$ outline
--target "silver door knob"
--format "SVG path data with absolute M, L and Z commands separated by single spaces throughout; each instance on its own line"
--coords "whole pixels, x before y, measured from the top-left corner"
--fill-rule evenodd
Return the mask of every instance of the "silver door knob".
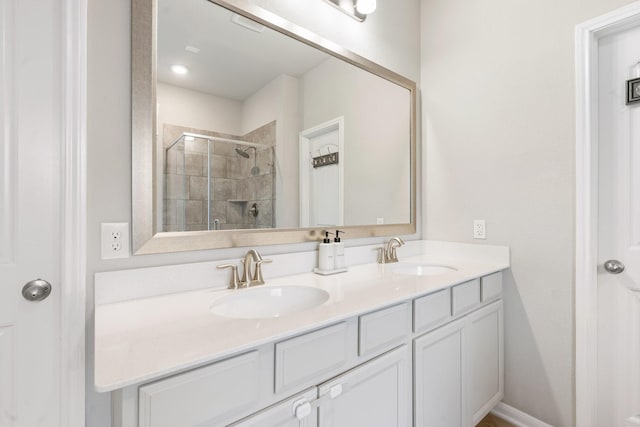
M 22 290 L 22 294 L 25 299 L 32 302 L 36 302 L 41 301 L 45 299 L 50 295 L 52 288 L 51 284 L 44 280 L 40 279 L 36 279 L 25 284 Z
M 604 267 L 606 271 L 612 274 L 618 274 L 622 273 L 625 269 L 625 265 L 621 262 L 617 260 L 609 260 L 604 263 Z

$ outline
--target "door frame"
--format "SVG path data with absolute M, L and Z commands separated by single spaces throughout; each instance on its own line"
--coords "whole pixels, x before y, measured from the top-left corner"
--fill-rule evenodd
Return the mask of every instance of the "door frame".
M 344 225 L 344 116 L 341 116 L 300 132 L 299 137 L 299 172 L 306 171 L 310 164 L 311 160 L 309 153 L 309 146 L 312 138 L 332 131 L 338 129 L 338 151 L 339 155 L 338 170 L 338 179 L 339 183 L 338 196 L 339 211 L 338 222 L 338 226 Z M 299 189 L 300 217 L 300 227 L 309 227 L 309 220 L 310 184 L 309 173 L 300 173 Z
M 60 342 L 60 396 L 64 396 L 61 402 L 60 426 L 81 427 L 85 425 L 85 406 L 86 290 L 86 156 L 87 92 L 87 0 L 61 0 L 61 40 L 62 102 L 61 169 L 61 187 L 60 208 L 62 214 L 60 252 Z
M 576 183 L 575 206 L 576 211 L 575 266 L 575 417 L 576 425 L 587 427 L 597 427 L 597 320 L 598 297 L 597 289 L 598 225 L 597 205 L 598 200 L 598 47 L 600 38 L 636 25 L 640 25 L 640 0 L 590 20 L 576 26 L 575 33 L 576 119 Z

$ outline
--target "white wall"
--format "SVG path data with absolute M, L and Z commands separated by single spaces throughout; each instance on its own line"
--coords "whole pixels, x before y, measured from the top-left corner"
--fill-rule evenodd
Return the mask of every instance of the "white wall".
M 410 152 L 410 126 L 407 120 L 409 116 L 410 92 L 377 76 L 333 58 L 329 58 L 303 76 L 301 93 L 303 97 L 303 128 L 308 129 L 339 117 L 344 117 L 344 154 L 341 160 L 344 164 L 344 199 L 345 225 L 376 224 L 377 218 L 384 218 L 385 224 L 406 223 L 410 218 L 410 170 L 409 166 Z
M 421 73 L 426 149 L 426 228 L 427 238 L 471 242 L 473 218 L 486 218 L 488 239 L 482 243 L 510 245 L 512 249 L 512 268 L 505 281 L 505 402 L 557 427 L 572 426 L 574 422 L 573 358 L 574 354 L 573 244 L 574 234 L 574 25 L 625 4 L 629 0 L 550 0 L 528 1 L 498 0 L 479 2 L 460 0 L 422 0 L 421 21 Z
M 281 75 L 250 96 L 243 103 L 242 114 L 241 135 L 246 133 L 272 121 L 276 119 L 276 204 L 275 208 L 276 218 L 276 227 L 297 227 L 299 222 L 298 211 L 299 202 L 298 179 L 298 130 L 299 84 L 298 79 L 287 75 Z
M 157 86 L 158 126 L 159 141 L 162 141 L 162 124 L 169 124 L 236 135 L 241 135 L 241 122 L 242 102 L 219 97 L 200 92 L 160 82 Z
M 134 257 L 122 260 L 101 261 L 99 251 L 99 237 L 100 223 L 118 221 L 130 222 L 131 202 L 131 189 L 130 32 L 131 0 L 115 0 L 111 1 L 89 0 L 88 21 L 88 75 L 87 230 L 88 234 L 87 249 L 87 427 L 110 427 L 110 395 L 94 393 L 92 385 L 93 381 L 93 276 L 94 272 L 155 265 L 172 264 L 239 257 L 247 249 L 242 248 Z M 256 0 L 255 2 L 298 24 L 306 27 L 325 37 L 367 56 L 378 63 L 415 80 L 419 78 L 419 0 L 411 0 L 400 2 L 380 2 L 378 10 L 363 25 L 345 16 L 320 0 L 312 2 L 293 2 L 289 0 Z M 264 254 L 313 249 L 313 243 L 259 248 Z

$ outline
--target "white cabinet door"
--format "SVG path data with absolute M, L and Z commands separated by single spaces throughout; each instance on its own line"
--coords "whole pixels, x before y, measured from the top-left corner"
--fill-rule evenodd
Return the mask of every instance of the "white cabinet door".
M 313 407 L 309 414 L 298 419 L 295 414 L 295 409 L 298 404 L 305 402 L 310 402 L 314 401 L 318 390 L 315 387 L 257 413 L 235 423 L 228 427 L 317 427 L 317 410 Z
M 468 393 L 469 425 L 475 425 L 503 398 L 503 317 L 502 300 L 494 303 L 468 315 L 466 326 L 468 365 Z
M 404 345 L 396 349 L 374 359 L 324 384 L 319 387 L 319 395 L 322 402 L 319 408 L 319 415 L 318 426 L 323 427 L 352 427 L 356 426 L 379 427 L 407 427 L 411 425 L 411 357 L 408 346 Z
M 465 371 L 465 319 L 460 319 L 414 340 L 415 427 L 468 427 L 465 423 L 464 399 L 465 383 L 464 377 Z

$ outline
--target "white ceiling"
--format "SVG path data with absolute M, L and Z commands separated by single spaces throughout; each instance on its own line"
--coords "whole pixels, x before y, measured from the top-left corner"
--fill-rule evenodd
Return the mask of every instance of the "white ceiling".
M 158 4 L 157 75 L 158 81 L 226 98 L 242 101 L 282 74 L 298 77 L 322 62 L 328 55 L 289 37 L 267 28 L 261 33 L 255 32 L 231 22 L 233 13 L 207 0 L 159 0 Z M 183 77 L 175 74 L 169 69 L 172 64 L 180 64 L 189 68 L 189 73 Z M 198 54 L 185 51 L 186 45 L 201 49 Z

